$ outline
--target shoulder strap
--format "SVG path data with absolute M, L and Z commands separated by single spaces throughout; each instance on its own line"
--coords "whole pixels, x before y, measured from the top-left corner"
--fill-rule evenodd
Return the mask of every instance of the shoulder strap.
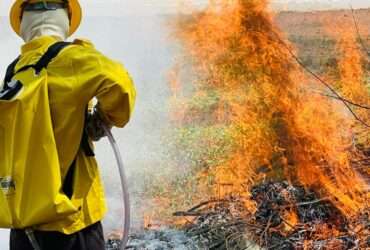
M 6 75 L 4 81 L 4 86 L 7 86 L 7 83 L 9 83 L 15 74 L 22 71 L 26 70 L 30 68 L 34 68 L 37 75 L 43 70 L 41 69 L 47 68 L 47 67 L 52 60 L 59 54 L 62 49 L 71 44 L 70 42 L 57 42 L 55 43 L 49 47 L 45 54 L 41 57 L 37 63 L 33 65 L 27 65 L 23 67 L 16 72 L 15 71 L 15 67 L 19 60 L 20 60 L 20 56 L 8 66 L 6 73 Z
M 89 136 L 87 130 L 86 130 L 88 119 L 89 113 L 88 108 L 87 106 L 85 112 L 85 116 L 84 127 L 83 132 L 81 140 L 81 146 L 84 151 L 85 155 L 89 157 L 91 157 L 95 156 L 94 150 L 93 149 L 90 144 L 89 140 Z
M 47 68 L 47 67 L 52 60 L 59 54 L 62 49 L 71 44 L 72 43 L 66 42 L 56 42 L 56 43 L 50 46 L 47 51 L 33 67 L 35 70 L 36 74 L 38 74 L 40 73 L 42 69 Z
M 78 151 L 73 161 L 68 170 L 62 186 L 62 190 L 67 197 L 71 199 L 73 195 L 74 190 L 73 189 L 73 182 L 75 174 L 76 166 L 77 162 L 77 158 L 79 151 Z M 88 157 L 94 157 L 95 155 L 94 151 L 91 147 L 89 142 L 89 138 L 86 129 L 86 125 L 88 113 L 88 108 L 86 108 L 85 115 L 85 123 L 84 127 L 80 144 L 80 148 L 84 151 L 84 154 Z

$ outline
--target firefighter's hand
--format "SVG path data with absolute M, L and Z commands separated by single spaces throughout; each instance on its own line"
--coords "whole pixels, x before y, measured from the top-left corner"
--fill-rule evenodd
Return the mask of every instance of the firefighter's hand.
M 104 131 L 104 126 L 108 128 L 109 129 L 111 129 L 111 126 L 104 121 L 103 117 L 100 113 L 98 109 L 95 108 L 93 112 L 88 114 L 86 126 L 86 129 L 89 136 L 93 141 L 98 141 L 102 138 L 106 136 L 105 129 Z

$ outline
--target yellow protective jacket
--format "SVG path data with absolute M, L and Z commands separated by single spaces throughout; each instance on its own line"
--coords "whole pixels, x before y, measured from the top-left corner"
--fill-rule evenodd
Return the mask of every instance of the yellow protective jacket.
M 102 220 L 107 210 L 105 200 L 104 192 L 97 163 L 94 157 L 87 157 L 80 147 L 81 138 L 84 125 L 86 107 L 93 97 L 97 97 L 100 109 L 107 120 L 114 126 L 122 127 L 128 122 L 132 112 L 135 100 L 135 90 L 131 79 L 127 72 L 120 63 L 111 60 L 97 51 L 91 43 L 85 40 L 75 39 L 74 44 L 65 48 L 49 65 L 47 69 L 48 75 L 48 87 L 52 122 L 61 170 L 62 178 L 66 176 L 68 170 L 76 157 L 76 161 L 73 185 L 72 203 L 79 210 L 67 218 L 53 223 L 40 226 L 35 229 L 46 231 L 58 231 L 65 234 L 72 234 L 96 222 Z M 56 37 L 44 36 L 34 39 L 21 47 L 21 58 L 16 67 L 15 71 L 26 65 L 34 64 L 46 51 L 48 47 L 57 41 Z

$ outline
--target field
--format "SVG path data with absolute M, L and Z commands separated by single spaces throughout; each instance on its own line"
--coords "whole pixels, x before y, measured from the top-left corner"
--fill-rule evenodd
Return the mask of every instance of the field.
M 329 67 L 335 66 L 338 56 L 338 52 L 335 46 L 338 34 L 343 32 L 355 34 L 358 40 L 361 38 L 366 47 L 370 50 L 370 9 L 360 9 L 353 12 L 350 10 L 326 11 L 308 12 L 283 12 L 276 15 L 276 22 L 287 35 L 289 39 L 297 48 L 300 56 L 307 66 L 309 66 L 318 71 L 323 72 L 327 71 Z M 358 27 L 359 33 L 357 33 L 355 22 L 356 21 Z M 369 63 L 366 69 L 370 69 Z

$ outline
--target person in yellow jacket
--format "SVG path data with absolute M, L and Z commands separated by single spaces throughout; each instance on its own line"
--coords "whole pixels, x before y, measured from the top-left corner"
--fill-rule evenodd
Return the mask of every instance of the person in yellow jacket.
M 36 239 L 43 250 L 101 250 L 105 249 L 104 237 L 101 222 L 107 210 L 104 194 L 97 163 L 95 157 L 87 155 L 80 146 L 81 139 L 85 125 L 86 107 L 95 96 L 98 101 L 97 108 L 100 117 L 111 126 L 123 127 L 128 122 L 133 110 L 135 99 L 135 90 L 130 76 L 121 64 L 110 59 L 95 49 L 92 43 L 86 40 L 76 39 L 73 44 L 65 48 L 48 66 L 48 88 L 53 128 L 63 179 L 71 179 L 71 199 L 74 206 L 78 208 L 78 212 L 52 223 L 38 226 L 35 231 Z M 21 57 L 14 70 L 37 62 L 50 46 L 56 42 L 65 40 L 76 31 L 80 23 L 81 17 L 81 9 L 77 0 L 61 1 L 32 1 L 16 0 L 11 10 L 10 16 L 11 24 L 15 32 L 22 37 L 25 42 L 21 49 Z M 12 229 L 10 239 L 10 250 L 33 250 L 32 246 L 29 241 L 24 230 Z M 89 120 L 88 128 L 89 135 L 97 141 L 102 135 L 96 113 Z

